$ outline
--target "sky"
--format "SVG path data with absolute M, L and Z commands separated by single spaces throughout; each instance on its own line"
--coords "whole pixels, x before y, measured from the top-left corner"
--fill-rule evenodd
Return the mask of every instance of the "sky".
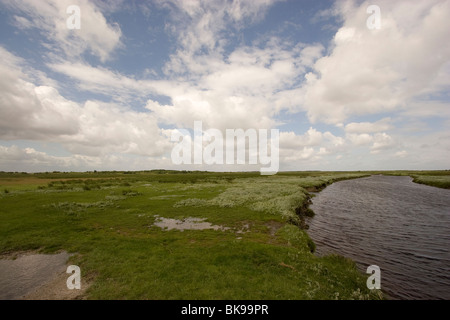
M 200 0 L 110 1 L 66 0 L 0 0 L 0 171 L 41 172 L 46 171 L 130 170 L 172 169 L 191 170 L 240 171 L 259 169 L 251 164 L 210 165 L 206 164 L 174 164 L 171 157 L 176 141 L 171 141 L 171 134 L 182 129 L 192 130 L 196 121 L 201 121 L 204 129 L 279 130 L 279 152 L 280 170 L 349 170 L 450 169 L 450 0 L 312 1 L 245 0 L 225 1 Z M 66 9 L 73 5 L 80 7 L 80 29 L 74 28 L 75 12 Z M 379 9 L 379 15 L 369 8 L 374 5 Z

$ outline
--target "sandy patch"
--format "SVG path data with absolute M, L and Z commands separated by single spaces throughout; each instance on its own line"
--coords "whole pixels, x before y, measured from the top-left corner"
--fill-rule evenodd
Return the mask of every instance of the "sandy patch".
M 79 290 L 75 289 L 72 290 L 68 289 L 66 284 L 67 278 L 71 275 L 64 272 L 55 276 L 54 278 L 40 287 L 23 297 L 24 300 L 84 300 L 86 291 L 90 284 L 88 281 L 81 279 L 81 287 Z

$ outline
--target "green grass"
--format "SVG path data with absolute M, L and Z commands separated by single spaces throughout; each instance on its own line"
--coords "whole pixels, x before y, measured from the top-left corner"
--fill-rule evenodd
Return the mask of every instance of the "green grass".
M 87 293 L 87 298 L 94 299 L 370 299 L 379 297 L 379 293 L 369 291 L 365 284 L 367 276 L 358 271 L 352 261 L 338 256 L 317 257 L 312 252 L 315 246 L 304 229 L 304 216 L 313 214 L 307 208 L 310 190 L 319 190 L 336 181 L 371 175 L 367 172 L 288 172 L 270 176 L 260 176 L 257 172 L 239 173 L 177 172 L 156 170 L 139 172 L 44 173 L 40 174 L 0 173 L 0 224 L 0 254 L 19 251 L 55 252 L 63 249 L 75 254 L 70 262 L 79 265 L 84 279 L 91 279 L 92 283 Z M 176 230 L 166 231 L 154 225 L 157 216 L 178 219 L 190 217 L 206 218 L 207 222 L 229 228 L 228 230 Z M 420 183 L 448 181 L 448 175 L 413 173 Z
M 417 183 L 424 184 L 441 188 L 450 189 L 450 175 L 412 175 L 413 179 L 413 181 Z

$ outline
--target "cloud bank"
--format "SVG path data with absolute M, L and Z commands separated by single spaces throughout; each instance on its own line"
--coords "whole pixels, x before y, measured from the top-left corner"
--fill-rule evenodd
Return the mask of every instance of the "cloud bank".
M 82 15 L 82 26 L 79 33 L 66 28 L 68 0 L 22 1 L 1 0 L 1 5 L 11 15 L 7 23 L 19 33 L 37 32 L 40 38 L 38 51 L 42 53 L 42 62 L 36 66 L 9 43 L 0 42 L 0 156 L 0 170 L 46 170 L 51 167 L 65 170 L 178 168 L 170 162 L 170 152 L 174 145 L 170 140 L 172 130 L 192 127 L 195 121 L 202 121 L 206 129 L 252 128 L 261 129 L 280 128 L 280 145 L 281 169 L 290 170 L 314 169 L 337 170 L 446 168 L 450 147 L 450 113 L 448 92 L 450 88 L 450 43 L 442 39 L 450 39 L 450 0 L 416 1 L 379 1 L 382 28 L 371 30 L 366 27 L 368 1 L 340 1 L 311 17 L 310 24 L 325 28 L 320 19 L 334 20 L 336 30 L 331 38 L 305 42 L 277 32 L 263 32 L 250 42 L 241 38 L 249 29 L 260 27 L 283 4 L 276 1 L 169 1 L 140 4 L 143 12 L 165 14 L 164 35 L 170 42 L 169 52 L 162 60 L 159 71 L 132 73 L 122 66 L 130 63 L 128 41 L 135 35 L 127 29 L 129 21 L 118 13 L 127 4 L 119 1 L 107 9 L 103 3 L 94 1 L 79 1 Z M 56 143 L 66 156 L 60 156 L 44 151 L 46 143 Z M 217 170 L 243 170 L 238 166 L 212 169 Z M 205 166 L 194 169 L 211 169 Z

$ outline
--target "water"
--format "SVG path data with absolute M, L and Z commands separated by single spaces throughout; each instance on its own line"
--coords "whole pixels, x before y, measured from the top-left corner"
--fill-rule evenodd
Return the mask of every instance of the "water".
M 26 295 L 37 289 L 58 275 L 66 270 L 66 263 L 69 257 L 68 252 L 62 252 L 54 255 L 46 254 L 31 254 L 21 256 L 14 260 L 8 259 L 0 259 L 0 300 L 12 300 L 21 299 Z
M 381 288 L 392 299 L 450 299 L 450 190 L 441 189 L 413 183 L 411 177 L 378 176 L 371 177 L 338 182 L 329 186 L 314 197 L 311 207 L 316 214 L 309 222 L 310 228 L 308 233 L 317 245 L 316 254 L 337 253 L 353 259 L 361 270 L 365 271 L 369 265 L 378 265 L 381 270 Z
M 154 224 L 155 225 L 163 229 L 168 230 L 176 229 L 181 231 L 188 230 L 203 230 L 207 229 L 220 230 L 228 230 L 229 228 L 221 226 L 213 225 L 209 222 L 205 222 L 206 218 L 194 218 L 192 217 L 181 220 L 166 218 L 156 216 L 156 220 Z

